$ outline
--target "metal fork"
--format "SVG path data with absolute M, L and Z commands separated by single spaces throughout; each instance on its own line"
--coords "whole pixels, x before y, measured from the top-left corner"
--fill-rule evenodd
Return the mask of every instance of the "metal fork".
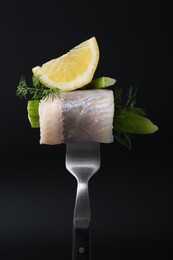
M 91 255 L 90 248 L 90 221 L 91 217 L 89 196 L 88 187 L 88 183 L 90 178 L 99 170 L 100 166 L 100 144 L 95 142 L 81 142 L 77 143 L 68 143 L 66 146 L 66 158 L 65 162 L 67 170 L 76 178 L 77 182 L 77 188 L 73 220 L 73 227 L 72 250 L 72 260 L 89 260 Z

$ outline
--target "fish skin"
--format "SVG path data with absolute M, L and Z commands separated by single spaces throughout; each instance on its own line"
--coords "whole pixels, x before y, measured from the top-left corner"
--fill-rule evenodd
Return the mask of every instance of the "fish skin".
M 89 141 L 93 142 L 106 143 L 111 143 L 114 141 L 113 134 L 114 101 L 113 90 L 103 90 L 100 89 L 96 90 L 78 90 L 70 92 L 61 93 L 59 97 L 55 98 L 53 101 L 50 99 L 46 100 L 42 100 L 39 106 L 40 126 L 40 144 L 51 144 L 49 145 L 65 143 Z

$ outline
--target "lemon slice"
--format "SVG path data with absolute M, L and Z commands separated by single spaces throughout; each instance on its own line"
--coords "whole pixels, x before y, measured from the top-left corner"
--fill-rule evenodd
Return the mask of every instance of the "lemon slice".
M 91 38 L 74 47 L 70 51 L 63 55 L 55 59 L 53 59 L 45 63 L 41 67 L 37 66 L 32 69 L 34 75 L 39 76 L 41 83 L 50 88 L 58 88 L 60 92 L 65 92 L 74 90 L 82 87 L 87 84 L 91 82 L 98 64 L 99 58 L 99 49 L 98 44 L 95 37 L 91 37 Z

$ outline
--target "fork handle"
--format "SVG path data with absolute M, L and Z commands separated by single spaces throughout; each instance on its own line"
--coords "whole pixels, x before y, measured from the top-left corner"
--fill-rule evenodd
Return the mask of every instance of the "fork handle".
M 90 258 L 90 232 L 89 227 L 82 228 L 73 226 L 73 241 L 72 256 L 72 260 L 89 260 Z

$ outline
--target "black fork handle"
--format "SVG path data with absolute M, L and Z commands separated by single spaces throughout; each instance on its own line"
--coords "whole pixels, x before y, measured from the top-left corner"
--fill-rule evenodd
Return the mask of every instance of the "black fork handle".
M 73 231 L 73 235 L 72 252 L 72 260 L 90 260 L 91 254 L 90 235 L 90 231 L 89 226 L 85 227 L 76 227 L 74 224 Z

